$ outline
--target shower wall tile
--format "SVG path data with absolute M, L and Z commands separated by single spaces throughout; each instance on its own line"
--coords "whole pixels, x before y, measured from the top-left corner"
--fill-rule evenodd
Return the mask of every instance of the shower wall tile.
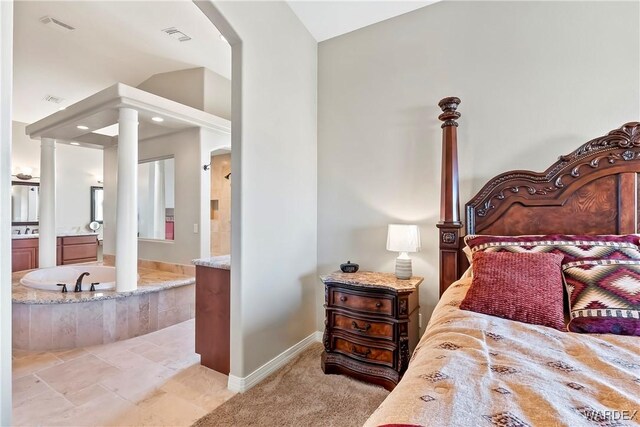
M 77 308 L 78 304 L 58 304 L 54 305 L 51 305 L 52 311 L 52 344 L 55 349 L 63 349 L 76 347 L 77 329 Z
M 168 310 L 174 308 L 176 305 L 176 289 L 170 289 L 164 292 L 160 292 L 159 295 L 158 308 L 160 312 Z
M 134 337 L 140 335 L 140 318 L 138 310 L 139 304 L 139 300 L 140 296 L 134 296 L 126 298 L 128 309 L 127 315 L 128 321 L 128 337 Z
M 103 343 L 103 338 L 104 322 L 102 301 L 86 303 L 77 304 L 77 346 L 82 347 L 101 344 Z
M 187 286 L 183 287 L 174 289 L 175 293 L 175 307 L 179 307 L 186 306 L 195 302 L 195 287 Z
M 116 299 L 116 317 L 115 332 L 116 340 L 121 340 L 129 338 L 128 321 L 128 303 L 126 299 Z
M 139 329 L 138 334 L 141 335 L 146 334 L 150 332 L 150 312 L 149 314 L 150 307 L 150 303 L 149 294 L 144 294 L 139 296 L 138 307 L 138 319 Z
M 116 336 L 117 336 L 116 331 L 117 316 L 116 305 L 116 300 L 107 300 L 103 302 L 103 322 L 104 326 L 103 333 L 103 343 L 109 343 L 117 341 Z
M 30 325 L 39 325 L 39 327 L 30 329 L 30 337 L 29 339 L 30 349 L 35 350 L 47 350 L 52 348 L 52 305 L 32 305 L 30 309 Z
M 211 233 L 211 242 L 210 251 L 212 256 L 225 255 L 230 253 L 231 208 L 231 179 L 226 179 L 227 174 L 231 173 L 231 155 L 229 154 L 211 156 L 211 206 L 210 211 Z
M 27 349 L 29 348 L 30 305 L 20 304 L 12 304 L 12 345 L 14 348 Z
M 154 331 L 158 330 L 158 315 L 159 297 L 159 293 L 150 293 L 149 296 L 149 327 L 150 331 Z
M 165 311 L 159 312 L 158 322 L 159 330 L 169 326 L 179 323 L 179 311 L 176 307 Z

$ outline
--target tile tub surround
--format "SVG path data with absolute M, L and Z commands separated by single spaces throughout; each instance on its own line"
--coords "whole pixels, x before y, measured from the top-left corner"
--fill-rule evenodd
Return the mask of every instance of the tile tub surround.
M 12 303 L 17 304 L 57 304 L 80 303 L 123 298 L 189 285 L 195 285 L 195 277 L 187 275 L 149 269 L 140 268 L 138 272 L 139 276 L 138 289 L 130 292 L 117 292 L 116 290 L 74 293 L 72 285 L 68 287 L 68 293 L 46 291 L 30 288 L 20 284 L 20 280 L 28 271 L 16 272 L 12 274 Z M 90 283 L 90 276 L 84 279 L 85 283 Z M 85 265 L 101 265 L 101 263 L 89 263 Z
M 230 270 L 231 264 L 230 255 L 224 255 L 220 256 L 215 256 L 207 258 L 196 259 L 191 262 L 196 266 L 202 266 L 206 267 L 222 269 L 226 270 Z
M 41 291 L 27 288 L 19 284 L 19 279 L 25 272 L 14 273 L 12 315 L 13 345 L 14 349 L 42 351 L 66 349 L 110 343 L 150 333 L 193 318 L 195 314 L 195 278 L 172 273 L 143 269 L 139 271 L 140 277 L 139 289 L 133 292 L 121 293 L 113 291 L 69 293 Z

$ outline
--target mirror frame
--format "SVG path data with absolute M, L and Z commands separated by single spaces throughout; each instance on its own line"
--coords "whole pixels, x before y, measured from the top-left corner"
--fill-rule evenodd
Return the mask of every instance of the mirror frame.
M 91 195 L 90 200 L 91 198 L 90 204 L 91 202 L 90 211 L 90 222 L 98 222 L 99 224 L 103 224 L 103 220 L 99 220 L 95 219 L 95 202 L 96 202 L 95 198 L 95 194 L 97 190 L 101 190 L 104 191 L 104 187 L 102 186 L 91 186 Z M 104 193 L 103 195 L 103 201 L 104 199 Z
M 13 181 L 12 180 L 11 185 L 31 186 L 35 186 L 39 187 L 40 183 L 38 182 L 20 181 Z M 39 221 L 34 221 L 16 222 L 12 221 L 11 224 L 13 226 L 18 226 L 39 225 Z

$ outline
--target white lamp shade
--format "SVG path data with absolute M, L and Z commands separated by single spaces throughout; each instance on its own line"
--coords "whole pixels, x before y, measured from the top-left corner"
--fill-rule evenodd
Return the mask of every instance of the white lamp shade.
M 420 233 L 417 225 L 393 224 L 389 224 L 388 226 L 387 247 L 386 245 L 387 250 L 395 252 L 418 252 L 421 248 Z

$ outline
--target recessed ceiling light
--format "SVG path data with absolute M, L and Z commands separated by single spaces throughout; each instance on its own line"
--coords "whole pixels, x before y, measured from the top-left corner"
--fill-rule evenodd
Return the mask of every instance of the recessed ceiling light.
M 80 144 L 81 143 L 75 142 L 70 142 L 70 145 L 79 146 Z
M 165 120 L 161 117 L 159 117 L 155 116 L 157 117 L 152 117 L 152 121 L 157 122 L 162 122 Z
M 222 41 L 227 42 L 227 40 L 221 33 L 219 36 Z
M 62 111 L 66 109 L 66 107 L 61 107 L 60 106 L 59 111 Z
M 82 125 L 77 125 L 77 129 L 84 130 L 88 130 L 89 128 L 89 127 Z

